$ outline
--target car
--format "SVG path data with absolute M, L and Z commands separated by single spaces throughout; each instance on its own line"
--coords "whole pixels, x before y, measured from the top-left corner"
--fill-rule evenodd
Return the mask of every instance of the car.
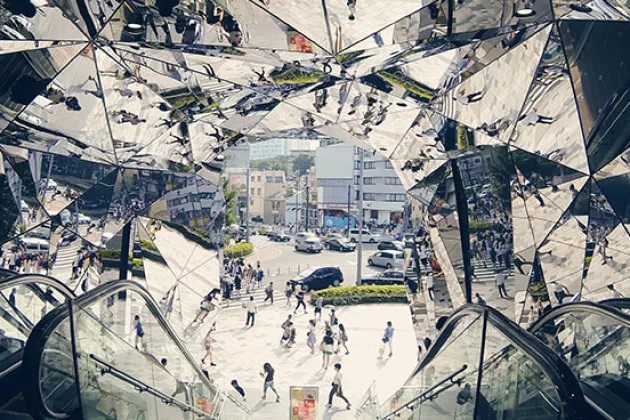
M 321 241 L 317 238 L 310 238 L 297 242 L 296 241 L 295 250 L 298 251 L 304 251 L 308 253 L 312 252 L 319 253 L 323 250 L 323 245 Z
M 350 252 L 356 250 L 356 244 L 353 243 L 344 238 L 340 239 L 334 238 L 326 241 L 326 247 L 330 250 L 335 250 L 343 252 Z
M 362 242 L 375 243 L 380 241 L 380 235 L 375 233 L 371 233 L 369 230 L 363 229 L 362 234 L 361 232 L 362 238 Z M 350 229 L 349 240 L 356 243 L 359 239 L 359 229 Z
M 368 264 L 371 266 L 377 266 L 384 267 L 388 269 L 395 268 L 403 268 L 404 256 L 403 252 L 397 251 L 390 251 L 381 251 L 377 252 L 368 258 Z
M 397 285 L 404 284 L 405 278 L 405 273 L 401 271 L 397 270 L 388 270 L 373 276 L 362 277 L 361 282 L 362 285 Z
M 295 277 L 290 280 L 290 284 L 294 287 L 299 287 L 304 291 L 325 289 L 332 286 L 336 287 L 343 283 L 343 275 L 338 267 L 315 267 L 306 270 L 300 273 Z
M 388 250 L 403 251 L 404 249 L 404 245 L 402 242 L 396 241 L 380 241 L 377 247 L 378 250 Z
M 331 240 L 333 239 L 337 239 L 341 240 L 346 239 L 342 234 L 338 233 L 330 233 L 332 234 L 325 235 L 323 239 L 325 244 Z
M 312 238 L 317 238 L 317 234 L 316 236 L 315 233 L 311 232 L 298 232 L 295 238 L 296 243 L 298 243 L 307 239 Z
M 291 236 L 284 233 L 279 233 L 275 235 L 275 241 L 278 242 L 288 242 L 291 240 Z
M 80 225 L 85 224 L 89 225 L 91 222 L 91 218 L 87 216 L 82 213 L 79 213 L 78 216 L 78 222 Z
M 262 223 L 264 222 L 263 217 L 262 217 L 258 215 L 251 218 L 252 222 L 257 223 Z

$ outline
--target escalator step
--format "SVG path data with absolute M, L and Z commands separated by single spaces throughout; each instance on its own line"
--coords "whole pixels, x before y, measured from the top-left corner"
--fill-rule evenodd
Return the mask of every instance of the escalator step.
M 27 409 L 23 398 L 21 393 L 10 400 L 4 405 L 0 409 L 0 419 L 5 420 L 32 419 L 31 415 L 29 414 Z

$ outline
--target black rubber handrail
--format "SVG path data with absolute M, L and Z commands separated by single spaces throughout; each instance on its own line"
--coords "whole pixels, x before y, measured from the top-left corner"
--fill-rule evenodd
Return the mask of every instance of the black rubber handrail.
M 39 274 L 19 274 L 13 273 L 14 276 L 0 280 L 0 291 L 13 287 L 21 285 L 27 285 L 35 283 L 38 284 L 43 284 L 57 289 L 65 298 L 74 299 L 76 296 L 72 289 L 62 282 L 52 277 Z
M 69 305 L 61 305 L 50 312 L 35 326 L 25 346 L 23 362 L 23 369 L 27 384 L 32 385 L 25 388 L 24 393 L 25 400 L 33 410 L 33 415 L 37 418 L 51 417 L 60 418 L 70 418 L 70 413 L 51 413 L 43 403 L 39 386 L 33 386 L 39 382 L 39 366 L 41 362 L 41 356 L 46 347 L 46 343 L 48 339 L 61 323 L 69 318 Z M 128 280 L 117 280 L 102 284 L 82 295 L 74 299 L 72 303 L 74 307 L 83 308 L 88 307 L 95 303 L 121 291 L 131 291 L 141 296 L 152 315 L 189 363 L 206 389 L 213 391 L 217 397 L 220 391 L 209 381 L 184 344 L 174 331 L 161 312 L 157 304 L 147 290 L 138 283 Z M 229 394 L 225 394 L 233 403 L 247 413 L 252 413 L 245 406 Z
M 618 309 L 630 309 L 630 298 L 612 298 L 610 299 L 602 300 L 598 302 L 601 305 L 611 306 Z
M 446 321 L 440 333 L 415 370 L 412 377 L 424 369 L 440 352 L 460 320 L 466 317 L 486 315 L 487 322 L 504 336 L 509 344 L 524 354 L 541 368 L 554 385 L 561 400 L 561 408 L 565 419 L 581 419 L 585 415 L 587 408 L 581 388 L 578 381 L 569 367 L 555 352 L 530 333 L 524 330 L 497 310 L 491 307 L 472 304 L 466 304 L 454 311 Z
M 584 312 L 601 315 L 607 317 L 624 326 L 630 328 L 630 316 L 622 312 L 620 309 L 630 308 L 630 299 L 612 299 L 597 303 L 586 301 L 569 303 L 557 306 L 542 316 L 529 327 L 529 332 L 536 333 L 544 325 L 553 319 L 578 312 Z

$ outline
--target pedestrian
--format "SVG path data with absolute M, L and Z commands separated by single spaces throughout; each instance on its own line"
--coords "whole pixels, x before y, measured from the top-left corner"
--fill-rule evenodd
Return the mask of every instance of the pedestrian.
M 387 321 L 387 326 L 384 331 L 384 334 L 382 338 L 382 343 L 381 347 L 379 351 L 379 356 L 382 357 L 384 353 L 386 345 L 389 349 L 389 357 L 393 356 L 393 347 L 392 345 L 394 333 L 394 329 L 391 321 Z
M 16 288 L 13 288 L 9 296 L 8 300 L 11 307 L 16 307 L 16 292 L 17 292 Z
M 83 258 L 82 251 L 77 249 L 77 253 L 73 261 L 72 268 L 72 280 L 79 277 L 80 275 Z
M 486 304 L 486 301 L 481 297 L 479 293 L 476 293 L 475 295 L 477 300 L 477 304 L 483 306 L 487 305 Z
M 500 269 L 496 271 L 495 281 L 496 285 L 499 291 L 500 296 L 505 299 L 509 299 L 509 297 L 506 291 L 505 284 L 505 273 L 504 275 L 503 270 Z
M 333 326 L 337 326 L 339 323 L 339 321 L 336 315 L 335 309 L 331 309 L 330 318 L 330 319 L 329 323 L 331 327 Z
M 271 389 L 276 395 L 276 402 L 280 402 L 280 397 L 275 388 L 274 383 L 274 377 L 275 371 L 268 361 L 263 367 L 263 372 L 260 372 L 260 374 L 264 379 L 264 383 L 262 399 L 265 400 L 266 398 L 267 389 Z
M 201 322 L 202 324 L 205 319 L 209 313 L 212 308 L 213 310 L 212 297 L 210 293 L 200 302 L 200 306 L 196 313 L 195 320 L 194 318 L 193 323 Z
M 288 339 L 286 342 L 285 347 L 287 348 L 291 348 L 295 343 L 296 338 L 297 334 L 296 329 L 292 321 L 287 324 L 288 335 Z
M 314 354 L 315 350 L 315 345 L 317 341 L 315 330 L 316 325 L 316 321 L 312 318 L 309 322 L 308 330 L 307 335 L 307 344 L 308 346 L 311 350 L 311 354 Z
M 263 280 L 264 276 L 264 271 L 261 267 L 260 261 L 258 261 L 257 264 L 256 273 L 256 277 L 258 285 L 258 287 L 261 287 L 262 285 Z M 272 302 L 273 304 L 273 300 L 272 298 Z
M 250 296 L 250 301 L 246 304 L 247 309 L 247 313 L 246 326 L 250 326 L 250 319 L 251 321 L 251 327 L 255 326 L 254 325 L 255 319 L 255 315 L 257 312 L 257 307 L 253 296 Z
M 264 302 L 267 302 L 267 300 L 270 300 L 270 304 L 273 305 L 274 301 L 273 292 L 273 282 L 270 282 L 268 286 L 265 288 L 265 292 L 266 296 Z
M 324 301 L 322 296 L 318 296 L 315 303 L 315 309 L 314 311 L 317 318 L 317 320 L 321 320 L 322 314 L 323 305 L 323 301 Z
M 235 379 L 234 378 L 231 382 L 232 387 L 241 395 L 243 401 L 246 401 L 246 395 L 244 389 L 239 385 L 237 380 Z
M 322 366 L 326 371 L 330 362 L 330 358 L 333 353 L 333 349 L 334 341 L 331 330 L 326 330 L 325 335 L 320 345 L 320 349 L 322 350 L 323 356 L 323 362 Z
M 134 317 L 135 326 L 134 324 L 135 334 L 135 346 L 136 350 L 140 350 L 141 351 L 146 352 L 146 344 L 144 338 L 145 334 L 143 328 L 140 318 L 140 316 L 136 314 Z M 142 347 L 142 350 L 139 349 L 138 344 Z
M 293 289 L 290 283 L 291 282 L 287 282 L 285 288 L 285 296 L 287 300 L 286 306 L 291 306 L 291 302 L 290 299 L 293 293 Z
M 434 299 L 434 280 L 433 273 L 429 272 L 427 275 L 427 281 L 426 279 L 427 288 L 429 299 L 433 301 Z
M 300 306 L 302 306 L 304 309 L 304 313 L 307 314 L 307 310 L 304 299 L 304 293 L 301 289 L 296 295 L 297 300 L 298 302 L 293 314 L 296 314 Z
M 607 286 L 608 290 L 612 291 L 613 295 L 612 298 L 617 299 L 624 298 L 624 295 L 619 291 L 615 289 L 613 284 L 610 284 Z
M 206 353 L 202 359 L 201 360 L 202 365 L 206 363 L 205 362 L 206 358 L 209 358 L 211 367 L 212 366 L 216 366 L 217 365 L 213 362 L 212 343 L 214 341 L 211 336 L 211 334 L 212 330 L 209 330 L 203 341 L 203 343 Z
M 569 292 L 568 288 L 565 286 L 556 281 L 554 281 L 554 295 L 555 295 L 557 299 L 559 304 L 562 304 L 564 299 L 570 296 L 572 296 Z
M 346 355 L 350 354 L 349 353 L 347 346 L 348 337 L 345 328 L 343 324 L 339 324 L 339 329 L 338 342 L 336 354 L 338 353 L 342 345 L 346 351 Z
M 342 367 L 340 363 L 336 363 L 334 366 L 336 372 L 332 382 L 332 386 L 331 390 L 329 394 L 328 402 L 326 406 L 329 409 L 332 405 L 332 400 L 334 396 L 337 396 L 343 400 L 346 404 L 347 411 L 351 409 L 351 404 L 348 399 L 344 396 L 342 388 L 342 375 L 340 371 Z
M 236 273 L 234 276 L 234 280 L 235 296 L 240 298 L 241 294 L 242 284 L 242 278 L 240 274 Z
M 290 313 L 287 318 L 281 325 L 282 331 L 283 329 L 283 334 L 281 338 L 280 343 L 282 345 L 283 341 L 288 340 L 290 332 L 287 325 L 291 323 L 292 316 Z

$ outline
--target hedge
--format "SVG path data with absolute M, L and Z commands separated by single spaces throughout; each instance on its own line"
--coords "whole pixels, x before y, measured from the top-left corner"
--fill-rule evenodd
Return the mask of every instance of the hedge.
M 359 303 L 372 303 L 395 302 L 408 302 L 405 287 L 404 285 L 392 285 L 386 286 L 366 285 L 364 286 L 344 286 L 315 291 L 311 293 L 311 304 L 314 304 L 317 298 L 321 296 L 324 300 L 324 305 L 333 304 L 334 299 L 345 296 L 350 293 L 360 299 Z
M 478 221 L 470 221 L 469 224 L 469 231 L 471 234 L 475 234 L 478 232 L 482 232 L 488 230 L 492 228 L 492 222 Z
M 224 253 L 227 258 L 234 258 L 245 257 L 253 253 L 255 247 L 251 243 L 247 242 L 241 242 L 225 249 Z
M 158 248 L 157 247 L 151 240 L 143 238 L 141 238 L 139 242 L 140 242 L 141 248 L 144 250 L 150 251 L 159 252 Z

